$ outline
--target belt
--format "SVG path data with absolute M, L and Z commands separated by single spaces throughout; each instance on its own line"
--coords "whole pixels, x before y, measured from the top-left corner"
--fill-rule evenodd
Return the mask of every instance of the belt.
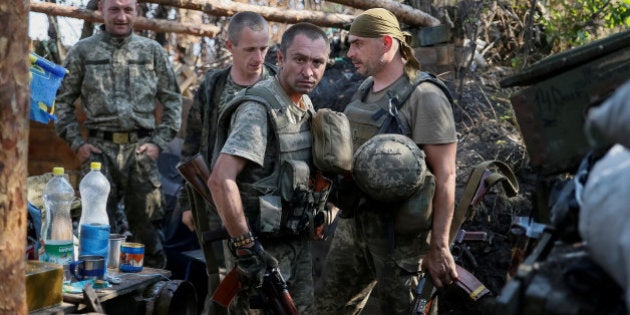
M 136 142 L 140 139 L 152 136 L 152 131 L 144 129 L 140 130 L 125 132 L 117 132 L 94 130 L 89 130 L 88 136 L 102 139 L 106 141 L 110 141 L 116 144 L 124 144 L 129 143 Z

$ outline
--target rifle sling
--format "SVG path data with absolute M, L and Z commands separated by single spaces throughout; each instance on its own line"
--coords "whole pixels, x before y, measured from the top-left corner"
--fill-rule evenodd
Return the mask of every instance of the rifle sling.
M 455 237 L 458 231 L 466 219 L 466 217 L 470 217 L 475 213 L 471 211 L 471 215 L 467 216 L 468 211 L 474 198 L 479 188 L 483 185 L 487 189 L 498 183 L 502 183 L 506 195 L 511 197 L 517 195 L 519 188 L 518 183 L 514 174 L 510 167 L 506 164 L 497 160 L 488 160 L 476 165 L 470 175 L 460 201 L 455 209 L 451 226 L 449 238 L 450 243 L 453 243 Z M 490 166 L 496 166 L 499 172 L 486 172 Z
M 208 215 L 205 209 L 206 203 L 205 199 L 194 189 L 190 183 L 186 183 L 185 187 L 190 201 L 193 217 L 196 227 L 197 234 L 206 260 L 206 267 L 208 274 L 211 289 L 213 290 L 217 288 L 220 282 L 219 264 L 214 254 L 212 243 L 203 241 L 204 232 L 210 230 L 208 222 Z

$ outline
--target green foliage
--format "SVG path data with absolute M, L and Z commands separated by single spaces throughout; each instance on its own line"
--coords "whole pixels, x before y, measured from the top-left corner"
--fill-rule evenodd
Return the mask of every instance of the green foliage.
M 542 14 L 536 16 L 536 23 L 544 27 L 547 42 L 553 47 L 553 51 L 557 52 L 581 45 L 615 32 L 630 28 L 630 0 L 578 0 L 574 1 L 558 0 L 542 0 L 538 2 L 544 7 Z

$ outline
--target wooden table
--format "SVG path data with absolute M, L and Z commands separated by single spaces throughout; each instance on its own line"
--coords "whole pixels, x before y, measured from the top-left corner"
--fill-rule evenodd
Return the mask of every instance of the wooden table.
M 109 288 L 99 289 L 95 289 L 97 296 L 105 311 L 109 314 L 143 314 L 145 309 L 144 300 L 148 299 L 143 294 L 144 290 L 154 284 L 160 281 L 168 281 L 172 273 L 168 270 L 150 268 L 144 267 L 142 271 L 138 273 L 124 273 L 114 269 L 108 269 L 109 276 L 117 277 L 121 280 L 121 284 L 114 284 Z M 83 293 L 63 293 L 63 304 L 54 307 L 33 311 L 28 314 L 46 315 L 53 314 L 66 314 L 74 312 L 79 313 L 84 312 L 86 307 L 83 301 Z

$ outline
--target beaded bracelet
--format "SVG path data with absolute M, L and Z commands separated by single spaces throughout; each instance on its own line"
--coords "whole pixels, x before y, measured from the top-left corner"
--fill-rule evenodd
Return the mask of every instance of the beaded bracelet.
M 230 242 L 231 242 L 234 247 L 240 247 L 252 244 L 255 242 L 255 238 L 251 232 L 247 233 L 237 237 L 231 238 Z

